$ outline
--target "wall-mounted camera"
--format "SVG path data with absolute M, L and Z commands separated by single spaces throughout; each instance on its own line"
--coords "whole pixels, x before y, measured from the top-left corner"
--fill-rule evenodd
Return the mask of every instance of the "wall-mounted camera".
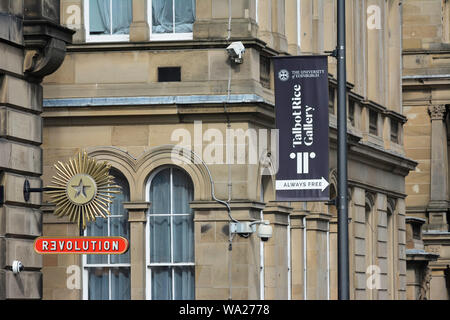
M 15 260 L 14 260 L 12 264 L 12 270 L 13 274 L 17 275 L 18 274 L 25 269 L 24 268 L 24 267 L 21 261 Z
M 251 234 L 256 232 L 257 224 L 258 226 L 257 235 L 262 241 L 266 242 L 272 237 L 273 233 L 272 225 L 270 227 L 270 222 L 265 220 L 259 220 L 261 221 L 248 222 L 244 222 L 230 223 L 230 229 L 231 233 L 237 234 L 241 236 L 246 238 L 250 236 Z
M 243 63 L 243 55 L 245 51 L 245 48 L 241 41 L 237 42 L 234 42 L 229 45 L 226 49 L 231 60 L 236 63 L 239 64 Z
M 257 234 L 260 239 L 265 242 L 266 242 L 272 237 L 273 233 L 273 231 L 272 226 L 270 226 L 268 221 L 264 221 L 264 223 L 259 226 Z

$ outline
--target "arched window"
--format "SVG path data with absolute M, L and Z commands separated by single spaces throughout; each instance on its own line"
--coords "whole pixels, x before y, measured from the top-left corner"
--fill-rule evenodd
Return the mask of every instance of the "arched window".
M 194 231 L 193 212 L 189 205 L 193 198 L 194 192 L 192 180 L 183 170 L 173 167 L 164 167 L 151 175 L 147 187 L 147 197 L 151 204 L 148 216 L 146 233 L 147 265 L 147 298 L 154 300 L 186 300 L 195 298 L 194 246 Z
M 83 282 L 83 298 L 90 300 L 128 300 L 131 298 L 130 287 L 130 254 L 129 251 L 121 255 L 83 255 Z M 98 217 L 94 223 L 89 223 L 84 234 L 87 236 L 120 236 L 129 240 L 129 230 L 128 213 L 123 207 L 123 202 L 129 201 L 129 185 L 126 179 L 119 171 L 112 169 L 110 174 L 115 177 L 115 183 L 122 187 L 122 192 L 115 195 L 113 202 L 110 206 L 111 215 L 107 218 Z
M 391 300 L 396 298 L 395 288 L 396 288 L 395 282 L 396 278 L 396 270 L 395 261 L 396 251 L 395 249 L 397 241 L 395 235 L 396 231 L 395 218 L 395 201 L 389 198 L 387 209 L 387 266 L 388 268 L 387 273 L 389 281 L 389 285 L 388 292 Z
M 365 252 L 366 272 L 366 276 L 369 277 L 372 275 L 374 263 L 374 258 L 376 253 L 375 246 L 375 231 L 376 225 L 374 221 L 374 216 L 373 212 L 374 208 L 374 199 L 373 195 L 366 193 L 365 216 Z M 366 285 L 367 299 L 371 300 L 374 298 L 374 294 L 373 290 L 376 286 L 372 283 L 370 287 Z

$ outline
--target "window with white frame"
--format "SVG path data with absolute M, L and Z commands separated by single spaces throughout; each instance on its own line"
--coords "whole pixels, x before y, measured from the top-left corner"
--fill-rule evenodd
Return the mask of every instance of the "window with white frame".
M 129 31 L 132 20 L 132 0 L 84 0 L 84 6 L 86 37 L 86 42 L 108 42 L 129 41 Z
M 193 184 L 189 176 L 183 170 L 173 167 L 163 167 L 152 174 L 147 185 L 147 198 L 151 203 L 147 218 L 146 233 L 147 280 L 146 291 L 147 299 L 158 300 L 191 300 L 195 298 L 194 239 L 194 231 L 193 212 L 189 205 L 193 198 Z
M 121 255 L 83 255 L 83 299 L 88 300 L 127 300 L 131 299 L 130 283 L 130 254 L 129 251 Z M 111 170 L 111 175 L 115 176 L 115 181 L 117 185 L 121 186 L 122 190 L 121 194 L 116 194 L 114 199 L 110 206 L 111 215 L 107 218 L 98 217 L 95 222 L 88 225 L 85 232 L 85 236 L 93 236 L 97 237 L 110 236 L 120 236 L 129 240 L 129 230 L 128 213 L 123 207 L 123 202 L 129 201 L 129 186 L 125 177 L 119 172 L 115 170 Z
M 196 6 L 196 0 L 149 0 L 148 11 L 150 30 L 150 40 L 191 40 L 193 37 L 193 24 L 195 20 Z

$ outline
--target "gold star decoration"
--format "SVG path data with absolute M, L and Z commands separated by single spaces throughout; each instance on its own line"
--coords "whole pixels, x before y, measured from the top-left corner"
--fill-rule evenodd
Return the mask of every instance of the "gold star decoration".
M 51 191 L 46 191 L 50 196 L 50 202 L 56 205 L 54 213 L 57 217 L 61 217 L 68 216 L 71 222 L 77 222 L 84 230 L 86 227 L 86 222 L 94 222 L 98 216 L 105 218 L 110 214 L 109 208 L 114 198 L 113 194 L 120 193 L 120 186 L 114 185 L 114 177 L 109 174 L 111 166 L 106 162 L 99 163 L 95 159 L 88 157 L 87 153 L 83 151 L 78 154 L 75 158 L 69 159 L 68 163 L 63 163 L 59 161 L 54 166 L 56 170 L 56 174 L 52 179 Z

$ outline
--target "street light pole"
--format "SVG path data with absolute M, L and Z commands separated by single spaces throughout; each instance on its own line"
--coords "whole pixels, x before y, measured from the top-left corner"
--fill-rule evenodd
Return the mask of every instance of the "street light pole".
M 338 135 L 338 193 L 337 197 L 338 219 L 338 300 L 349 300 L 349 266 L 348 231 L 348 221 L 347 160 L 347 124 L 346 95 L 346 45 L 345 12 L 345 0 L 337 0 L 337 76 L 338 84 L 337 107 Z

